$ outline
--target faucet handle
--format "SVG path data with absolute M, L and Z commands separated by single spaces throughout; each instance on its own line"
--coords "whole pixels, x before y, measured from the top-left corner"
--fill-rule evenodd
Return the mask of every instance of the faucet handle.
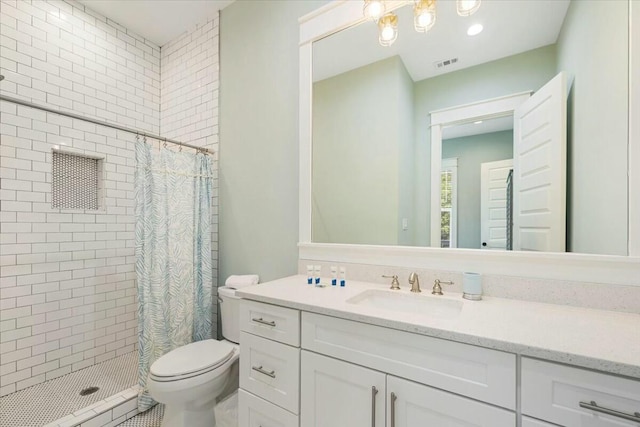
M 391 278 L 392 280 L 391 286 L 390 289 L 395 290 L 399 290 L 400 288 L 399 284 L 398 277 L 397 275 L 383 275 L 380 277 L 387 278 Z
M 455 283 L 452 281 L 440 281 L 439 279 L 435 279 L 432 291 L 433 296 L 434 295 L 443 295 L 442 291 L 441 284 L 452 285 Z

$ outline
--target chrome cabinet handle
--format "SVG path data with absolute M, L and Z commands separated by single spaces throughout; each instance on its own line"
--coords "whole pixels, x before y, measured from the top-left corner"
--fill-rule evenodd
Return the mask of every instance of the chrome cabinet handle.
M 276 322 L 274 321 L 265 321 L 262 317 L 260 318 L 252 318 L 252 321 L 258 323 L 274 327 L 276 326 Z
M 276 378 L 275 372 L 274 370 L 270 371 L 268 371 L 264 370 L 262 365 L 260 366 L 253 366 L 252 369 L 264 375 L 268 376 L 272 378 Z
M 390 414 L 391 422 L 391 426 L 389 427 L 395 427 L 395 403 L 397 399 L 397 397 L 395 393 L 391 392 Z
M 372 386 L 372 404 L 371 423 L 371 427 L 375 427 L 376 403 L 376 396 L 378 392 L 377 388 L 374 386 Z
M 579 402 L 580 407 L 609 415 L 628 420 L 636 422 L 640 422 L 640 412 L 635 412 L 634 414 L 630 414 L 599 406 L 597 404 L 594 400 L 590 402 Z

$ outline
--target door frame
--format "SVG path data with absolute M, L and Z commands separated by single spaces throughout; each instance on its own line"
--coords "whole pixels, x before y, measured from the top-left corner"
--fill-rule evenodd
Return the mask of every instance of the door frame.
M 434 111 L 430 112 L 431 122 L 431 173 L 430 212 L 430 238 L 432 247 L 440 247 L 440 232 L 441 228 L 440 207 L 440 185 L 442 146 L 442 132 L 445 127 L 479 120 L 483 120 L 512 115 L 515 109 L 530 97 L 533 91 L 525 91 L 501 97 L 494 98 Z

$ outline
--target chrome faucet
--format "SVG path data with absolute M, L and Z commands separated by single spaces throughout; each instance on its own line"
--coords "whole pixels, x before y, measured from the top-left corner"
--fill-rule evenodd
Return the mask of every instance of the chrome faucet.
M 440 281 L 439 279 L 435 279 L 432 291 L 433 296 L 434 295 L 443 295 L 441 284 L 453 285 L 455 283 L 451 281 Z
M 418 275 L 414 272 L 412 273 L 411 273 L 408 279 L 409 284 L 411 284 L 411 292 L 417 293 L 421 292 Z

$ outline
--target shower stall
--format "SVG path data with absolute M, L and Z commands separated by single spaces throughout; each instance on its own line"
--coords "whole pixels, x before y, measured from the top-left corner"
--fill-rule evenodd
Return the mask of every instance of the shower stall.
M 138 305 L 136 283 L 134 188 L 136 134 L 155 146 L 187 151 L 217 151 L 217 57 L 218 15 L 161 47 L 78 3 L 59 0 L 25 1 L 0 0 L 2 48 L 0 61 L 0 153 L 0 409 L 0 426 L 74 426 L 92 419 L 92 425 L 116 425 L 137 414 L 138 376 Z M 214 266 L 217 253 L 217 217 L 213 217 L 211 235 Z M 214 306 L 212 317 L 215 331 L 217 314 Z M 212 197 L 212 206 L 217 207 L 217 197 Z M 218 280 L 214 269 L 213 286 Z

